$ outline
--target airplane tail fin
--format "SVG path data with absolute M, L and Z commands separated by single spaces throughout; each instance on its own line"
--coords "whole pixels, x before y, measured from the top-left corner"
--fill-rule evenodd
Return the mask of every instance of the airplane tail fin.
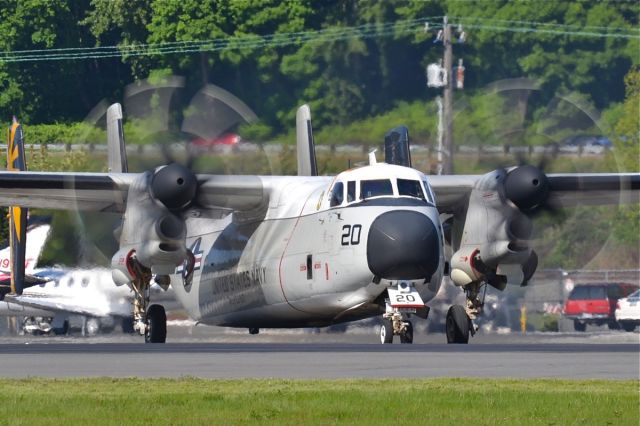
M 394 164 L 412 168 L 411 161 L 408 129 L 404 126 L 399 126 L 389 131 L 385 136 L 384 144 L 385 148 L 385 162 L 388 164 Z
M 11 293 L 22 294 L 24 287 L 25 272 L 27 209 L 19 206 L 9 206 L 9 213 L 10 266 L 11 270 Z M 24 141 L 22 128 L 15 117 L 8 131 L 7 154 L 7 171 L 26 171 L 26 162 L 24 148 Z
M 33 273 L 37 266 L 50 232 L 51 226 L 48 222 L 43 221 L 39 221 L 35 223 L 30 218 L 27 228 L 25 244 L 25 273 Z M 11 244 L 0 250 L 0 277 L 3 272 L 11 270 Z
M 107 110 L 107 129 L 108 151 L 108 161 L 109 171 L 115 173 L 124 173 L 128 172 L 128 167 L 123 127 L 123 117 L 121 105 L 118 102 L 110 106 Z
M 298 176 L 316 176 L 318 175 L 314 141 L 312 132 L 310 111 L 309 106 L 305 104 L 300 107 L 297 111 L 296 118 L 297 159 L 298 172 Z

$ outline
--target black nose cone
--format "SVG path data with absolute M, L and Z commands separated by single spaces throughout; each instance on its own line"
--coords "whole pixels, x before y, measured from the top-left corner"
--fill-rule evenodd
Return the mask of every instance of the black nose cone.
M 438 267 L 440 243 L 437 230 L 433 222 L 426 215 L 413 211 L 392 211 L 383 214 L 374 220 L 369 231 L 367 246 L 367 258 L 369 267 L 373 274 L 382 278 L 393 280 L 406 279 L 430 279 Z

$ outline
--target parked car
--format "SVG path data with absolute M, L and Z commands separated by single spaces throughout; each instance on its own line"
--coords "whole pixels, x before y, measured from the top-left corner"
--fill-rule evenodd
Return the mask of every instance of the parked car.
M 631 332 L 640 324 L 640 290 L 638 290 L 626 297 L 618 300 L 615 312 L 615 318 L 624 330 Z
M 198 148 L 203 148 L 205 149 L 214 147 L 225 146 L 231 146 L 236 145 L 241 142 L 242 138 L 238 135 L 234 133 L 226 133 L 214 139 L 197 138 L 191 141 L 191 145 Z
M 638 289 L 637 285 L 622 283 L 598 283 L 596 284 L 581 284 L 575 286 L 571 292 L 564 306 L 563 313 L 565 317 L 574 321 L 574 329 L 577 331 L 585 331 L 587 324 L 600 325 L 607 324 L 610 329 L 616 329 L 620 327 L 616 320 L 615 313 L 616 305 L 619 299 L 624 298 Z
M 601 147 L 609 149 L 613 147 L 613 144 L 610 139 L 604 136 L 592 135 L 578 135 L 566 138 L 562 143 L 565 146 L 597 147 Z

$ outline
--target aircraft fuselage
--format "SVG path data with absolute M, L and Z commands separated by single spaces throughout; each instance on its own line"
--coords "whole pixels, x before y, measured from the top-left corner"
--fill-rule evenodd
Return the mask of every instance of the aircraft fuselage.
M 191 283 L 184 278 L 181 266 L 170 279 L 178 299 L 196 320 L 206 324 L 239 327 L 292 327 L 321 326 L 364 318 L 382 313 L 384 306 L 380 299 L 388 287 L 402 281 L 413 284 L 425 302 L 433 298 L 439 289 L 444 267 L 441 229 L 436 208 L 426 201 L 398 196 L 376 197 L 330 207 L 328 193 L 335 184 L 334 178 L 318 177 L 271 178 L 265 184 L 272 188 L 269 206 L 265 208 L 263 219 L 228 216 L 215 220 L 196 216 L 187 220 L 187 244 L 197 258 Z M 408 230 L 409 234 L 419 233 L 424 223 L 435 228 L 437 237 L 432 252 L 425 254 L 433 266 L 427 280 L 410 272 L 408 277 L 377 277 L 372 270 L 375 251 L 386 251 L 378 242 L 369 241 L 372 229 L 380 226 L 379 218 L 392 212 L 400 212 L 411 220 L 419 220 L 420 229 Z M 401 231 L 392 228 L 389 242 L 393 244 Z

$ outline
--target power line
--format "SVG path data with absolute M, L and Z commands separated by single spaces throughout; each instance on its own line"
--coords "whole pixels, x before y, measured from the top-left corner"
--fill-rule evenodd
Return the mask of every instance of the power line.
M 420 31 L 423 20 L 413 20 L 375 25 L 364 25 L 356 27 L 333 28 L 319 31 L 276 34 L 264 36 L 255 36 L 222 38 L 199 41 L 192 41 L 139 45 L 110 46 L 87 48 L 44 49 L 25 51 L 5 52 L 0 55 L 0 62 L 31 62 L 49 60 L 80 59 L 87 59 L 181 53 L 210 52 L 225 50 L 250 49 L 268 47 L 277 47 L 308 42 L 324 42 L 337 41 L 356 38 L 367 38 L 386 37 L 416 32 Z
M 464 26 L 468 28 L 472 28 L 482 30 L 489 30 L 501 32 L 531 33 L 556 35 L 577 36 L 599 38 L 630 39 L 635 39 L 640 40 L 640 34 L 625 34 L 605 33 L 601 33 L 585 31 L 567 31 L 543 28 L 529 28 L 508 26 L 510 27 L 482 24 L 466 23 Z
M 439 21 L 443 17 L 428 17 L 418 19 L 362 25 L 353 27 L 336 27 L 323 30 L 237 37 L 220 38 L 197 41 L 181 41 L 151 44 L 102 46 L 81 48 L 61 48 L 12 51 L 0 53 L 0 63 L 10 63 L 111 58 L 177 54 L 281 47 L 306 43 L 322 43 L 360 38 L 381 38 L 405 35 L 422 32 L 425 23 L 429 23 L 429 28 L 436 29 L 443 28 Z M 459 17 L 450 19 L 452 24 L 480 30 L 574 36 L 601 38 L 640 39 L 640 30 L 611 27 L 584 26 L 526 21 L 514 21 L 484 18 L 470 18 Z
M 473 18 L 459 17 L 452 17 L 449 19 L 461 22 L 468 21 L 475 22 L 482 21 L 492 23 L 532 26 L 546 26 L 560 28 L 567 30 L 572 29 L 583 31 L 589 31 L 593 32 L 603 30 L 609 31 L 634 32 L 640 35 L 640 28 L 626 28 L 618 27 L 594 26 L 571 24 L 562 24 L 550 22 L 549 23 L 533 21 L 509 20 L 493 18 L 471 17 Z

